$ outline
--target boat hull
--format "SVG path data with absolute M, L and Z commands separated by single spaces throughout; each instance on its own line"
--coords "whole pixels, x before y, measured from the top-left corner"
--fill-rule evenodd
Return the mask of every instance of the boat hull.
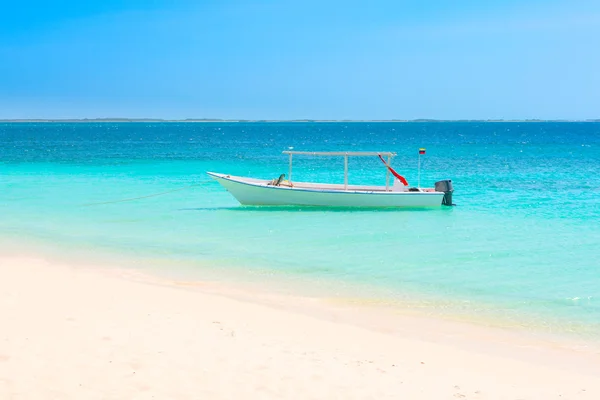
M 444 196 L 444 192 L 400 192 L 352 191 L 294 188 L 282 186 L 268 186 L 257 180 L 248 181 L 222 174 L 208 173 L 237 199 L 243 205 L 266 206 L 283 206 L 287 205 L 302 206 L 335 207 L 386 208 L 395 207 L 415 208 L 428 207 L 440 207 Z

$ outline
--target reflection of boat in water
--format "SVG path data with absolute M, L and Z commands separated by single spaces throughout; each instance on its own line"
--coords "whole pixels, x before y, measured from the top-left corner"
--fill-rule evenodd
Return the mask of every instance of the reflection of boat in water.
M 434 188 L 409 187 L 405 179 L 390 167 L 391 159 L 397 154 L 389 152 L 315 152 L 283 151 L 290 156 L 288 179 L 284 180 L 285 174 L 280 175 L 278 179 L 268 180 L 242 177 L 210 172 L 207 173 L 216 180 L 238 200 L 242 205 L 292 205 L 334 207 L 360 207 L 373 208 L 396 207 L 434 207 L 442 205 L 452 205 L 452 198 L 453 188 L 450 180 L 437 181 Z M 336 184 L 301 182 L 292 181 L 292 155 L 331 156 L 344 156 L 344 184 Z M 348 158 L 355 156 L 378 156 L 387 168 L 386 186 L 348 185 Z M 390 178 L 394 179 L 390 186 Z

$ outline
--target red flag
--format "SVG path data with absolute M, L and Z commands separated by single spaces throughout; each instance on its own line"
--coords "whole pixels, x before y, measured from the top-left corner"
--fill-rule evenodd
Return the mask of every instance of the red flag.
M 400 175 L 393 169 L 387 163 L 383 158 L 381 155 L 378 155 L 381 160 L 386 166 L 391 173 L 406 186 L 408 186 L 408 182 L 407 181 L 404 177 Z

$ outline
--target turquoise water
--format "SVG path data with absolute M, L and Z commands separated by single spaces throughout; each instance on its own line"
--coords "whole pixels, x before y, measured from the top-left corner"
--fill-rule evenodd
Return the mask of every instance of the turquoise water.
M 595 336 L 600 330 L 600 123 L 445 123 L 94 123 L 0 124 L 1 202 L 0 237 L 6 240 L 48 245 L 63 256 L 111 254 L 134 262 L 141 268 L 157 268 L 163 273 L 200 279 L 219 274 L 235 279 L 298 282 L 300 291 L 321 289 L 332 295 L 376 298 L 442 313 L 494 316 L 503 321 Z M 417 184 L 417 148 L 426 147 L 421 184 L 426 187 L 441 179 L 453 179 L 456 207 L 422 211 L 364 211 L 285 208 L 245 208 L 205 174 L 209 171 L 272 178 L 287 172 L 287 158 L 280 153 L 291 145 L 297 150 L 373 150 L 398 152 L 393 165 L 412 184 Z M 294 180 L 343 181 L 343 160 L 296 158 Z M 356 159 L 350 162 L 350 183 L 384 184 L 386 175 L 378 158 Z M 83 206 L 88 204 L 136 197 L 176 189 L 193 184 L 198 186 L 164 195 L 128 202 Z

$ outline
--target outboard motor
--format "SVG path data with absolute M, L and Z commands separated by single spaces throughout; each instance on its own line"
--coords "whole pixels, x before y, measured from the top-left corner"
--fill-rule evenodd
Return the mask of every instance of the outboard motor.
M 452 203 L 453 189 L 452 181 L 450 180 L 443 180 L 435 183 L 435 191 L 438 192 L 444 192 L 444 196 L 443 199 L 442 204 L 448 206 L 453 206 L 454 204 Z

